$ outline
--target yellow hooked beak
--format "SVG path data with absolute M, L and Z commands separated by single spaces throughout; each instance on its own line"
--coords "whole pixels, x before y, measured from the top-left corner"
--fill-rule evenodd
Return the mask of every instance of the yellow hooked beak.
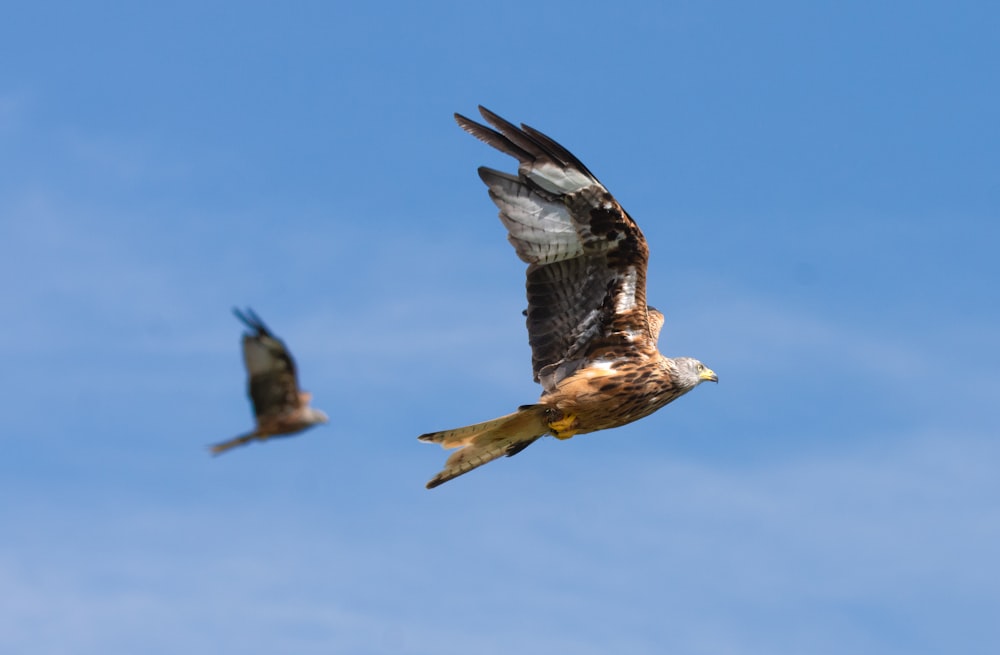
M 705 367 L 698 376 L 701 381 L 707 381 L 718 382 L 718 377 L 716 373 L 709 368 Z

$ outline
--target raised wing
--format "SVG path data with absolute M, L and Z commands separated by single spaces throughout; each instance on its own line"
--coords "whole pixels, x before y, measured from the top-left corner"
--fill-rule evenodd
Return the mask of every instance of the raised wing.
M 519 161 L 518 176 L 482 167 L 478 173 L 487 186 L 519 257 L 527 263 L 527 322 L 535 379 L 547 391 L 586 363 L 603 358 L 614 359 L 652 352 L 662 321 L 650 323 L 645 294 L 648 247 L 640 229 L 609 192 L 577 158 L 551 138 L 524 124 L 519 128 L 480 106 L 480 113 L 496 130 L 456 113 L 456 120 L 467 132 Z
M 249 329 L 250 333 L 244 333 L 242 342 L 244 359 L 248 374 L 248 393 L 252 402 L 257 419 L 280 416 L 299 408 L 308 395 L 300 392 L 297 380 L 295 362 L 282 341 L 273 335 L 259 317 L 249 308 L 244 313 L 234 308 L 234 313 Z

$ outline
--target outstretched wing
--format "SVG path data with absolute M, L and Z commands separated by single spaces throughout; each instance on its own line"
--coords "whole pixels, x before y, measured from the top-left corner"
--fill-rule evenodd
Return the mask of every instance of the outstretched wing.
M 233 310 L 235 315 L 249 328 L 250 332 L 244 333 L 242 342 L 245 365 L 248 373 L 248 393 L 252 402 L 257 419 L 281 416 L 302 406 L 303 394 L 299 391 L 294 360 L 282 341 L 273 335 L 259 317 L 249 308 L 244 313 L 237 309 Z
M 482 167 L 478 173 L 487 186 L 519 257 L 527 263 L 527 323 L 535 379 L 547 391 L 588 362 L 650 352 L 654 347 L 661 323 L 650 322 L 645 293 L 648 247 L 639 227 L 591 172 L 576 157 L 552 139 L 525 124 L 519 128 L 480 106 L 480 113 L 496 130 L 456 113 L 455 119 L 467 132 L 519 161 L 518 176 Z

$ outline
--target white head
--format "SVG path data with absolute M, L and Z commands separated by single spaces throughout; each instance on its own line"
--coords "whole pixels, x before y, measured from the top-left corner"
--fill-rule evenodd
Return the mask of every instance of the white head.
M 304 418 L 309 425 L 321 424 L 330 422 L 327 414 L 320 410 L 312 407 L 306 407 Z
M 673 360 L 677 374 L 677 381 L 680 386 L 686 389 L 690 389 L 705 381 L 718 382 L 718 377 L 714 372 L 698 360 L 688 357 L 678 357 Z

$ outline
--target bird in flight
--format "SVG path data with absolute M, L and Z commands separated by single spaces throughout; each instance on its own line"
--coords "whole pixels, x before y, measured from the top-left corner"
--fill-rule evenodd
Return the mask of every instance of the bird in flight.
M 480 113 L 492 128 L 455 113 L 456 122 L 468 133 L 519 161 L 517 176 L 481 166 L 478 170 L 518 256 L 527 264 L 527 326 L 535 381 L 543 386 L 539 401 L 497 419 L 464 427 L 421 435 L 419 440 L 458 449 L 449 456 L 443 469 L 425 485 L 431 489 L 500 457 L 516 455 L 545 434 L 562 439 L 628 424 L 651 414 L 705 381 L 719 381 L 715 373 L 699 361 L 689 357 L 667 358 L 656 346 L 665 316 L 646 303 L 647 244 L 639 227 L 595 176 L 577 158 L 550 137 L 526 125 L 518 127 L 480 106 Z
M 242 345 L 244 360 L 248 375 L 248 394 L 252 402 L 256 420 L 256 428 L 251 432 L 212 446 L 211 453 L 219 454 L 237 446 L 244 445 L 256 440 L 263 441 L 276 436 L 289 436 L 321 423 L 326 423 L 330 420 L 325 413 L 309 406 L 311 394 L 299 388 L 294 360 L 283 342 L 272 334 L 259 317 L 249 308 L 244 313 L 234 308 L 234 314 L 250 330 L 242 335 Z

